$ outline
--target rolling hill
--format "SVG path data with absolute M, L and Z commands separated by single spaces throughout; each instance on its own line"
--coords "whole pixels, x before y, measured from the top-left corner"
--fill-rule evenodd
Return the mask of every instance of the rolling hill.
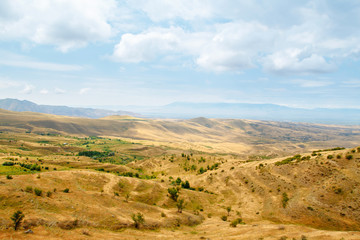
M 248 120 L 195 118 L 186 120 L 145 119 L 127 116 L 110 116 L 99 119 L 69 117 L 37 113 L 0 110 L 0 239 L 217 239 L 316 239 L 321 240 L 360 239 L 360 200 L 360 162 L 360 127 Z M 18 209 L 26 215 L 18 231 L 14 231 L 11 217 Z M 135 225 L 138 215 L 144 220 Z M 30 228 L 33 234 L 25 234 Z
M 222 152 L 230 152 L 240 154 L 246 152 L 261 155 L 286 154 L 298 151 L 308 151 L 314 148 L 326 148 L 338 146 L 353 147 L 360 141 L 360 127 L 278 122 L 229 119 L 214 119 L 198 118 L 186 120 L 166 120 L 146 119 L 127 117 L 108 117 L 101 119 L 91 119 L 68 117 L 26 112 L 16 112 L 0 110 L 0 130 L 15 128 L 19 130 L 40 134 L 46 133 L 85 136 L 99 136 L 118 137 L 146 141 L 151 141 L 155 144 L 164 144 L 171 146 L 190 148 L 194 147 L 205 151 Z

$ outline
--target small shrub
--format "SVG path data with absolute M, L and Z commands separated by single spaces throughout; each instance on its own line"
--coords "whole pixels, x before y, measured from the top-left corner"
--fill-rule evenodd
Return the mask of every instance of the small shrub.
M 185 208 L 186 204 L 184 200 L 183 199 L 179 199 L 176 204 L 177 208 L 178 208 L 178 212 L 181 213 L 183 212 L 181 211 Z
M 46 194 L 47 197 L 51 197 L 52 196 L 52 192 L 50 191 L 49 190 Z
M 69 191 L 69 188 L 67 188 L 62 191 L 65 193 L 69 193 L 70 189 Z
M 1 165 L 6 166 L 13 166 L 14 164 L 14 162 L 5 162 Z
M 229 217 L 231 210 L 231 206 L 228 206 L 226 209 L 226 210 L 228 214 Z
M 334 190 L 335 194 L 341 194 L 342 193 L 342 189 L 340 188 L 338 188 Z
M 162 212 L 161 215 L 161 217 L 166 217 L 166 214 Z
M 144 216 L 143 218 L 143 214 L 141 214 L 140 212 L 136 214 L 132 214 L 131 217 L 134 222 L 134 224 L 135 228 L 139 229 L 140 228 L 140 224 L 141 226 L 145 221 Z
M 170 198 L 174 200 L 175 201 L 177 201 L 178 197 L 179 197 L 178 190 L 175 188 L 168 188 L 168 193 L 170 194 Z
M 37 188 L 36 189 L 35 187 L 34 192 L 36 196 L 41 196 L 42 194 L 42 190 Z
M 302 235 L 301 238 L 301 240 L 307 240 L 307 237 L 304 235 Z
M 227 215 L 226 217 L 225 215 L 221 217 L 221 220 L 226 221 L 227 221 Z
M 32 193 L 33 192 L 33 188 L 31 186 L 28 186 L 25 188 L 25 192 Z
M 238 218 L 234 220 L 230 223 L 231 228 L 232 227 L 236 227 L 238 223 L 239 224 L 242 223 L 242 219 L 240 218 Z
M 333 159 L 333 155 L 329 155 L 328 154 L 327 159 Z
M 129 192 L 125 194 L 125 202 L 128 202 L 130 197 L 130 193 Z
M 7 179 L 11 180 L 12 179 L 14 178 L 10 175 L 7 175 L 6 178 Z
M 21 211 L 17 211 L 12 215 L 11 220 L 13 221 L 14 225 L 14 230 L 16 231 L 19 227 L 20 226 L 22 221 L 25 216 Z
M 346 157 L 347 160 L 349 160 L 353 159 L 353 155 L 347 154 Z
M 282 196 L 282 202 L 283 208 L 286 208 L 287 204 L 289 200 L 288 196 L 286 192 L 284 192 Z
M 183 181 L 181 184 L 182 188 L 189 189 L 190 188 L 190 184 L 188 180 L 186 180 L 185 184 Z

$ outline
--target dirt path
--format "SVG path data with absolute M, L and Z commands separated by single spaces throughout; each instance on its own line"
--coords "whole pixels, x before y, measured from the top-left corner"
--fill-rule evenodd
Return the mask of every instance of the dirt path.
M 113 192 L 113 188 L 118 182 L 118 176 L 112 175 L 114 174 L 106 174 L 106 178 L 107 176 L 110 180 L 109 182 L 105 184 L 103 188 L 104 192 L 105 193 L 111 195 L 112 195 L 114 191 Z

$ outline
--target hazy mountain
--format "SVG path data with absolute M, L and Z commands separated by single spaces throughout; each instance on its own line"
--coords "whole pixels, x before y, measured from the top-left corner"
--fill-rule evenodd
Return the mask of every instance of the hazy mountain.
M 21 112 L 27 111 L 34 112 L 44 113 L 58 115 L 78 117 L 96 118 L 100 118 L 113 115 L 121 115 L 140 116 L 140 115 L 132 112 L 124 111 L 116 111 L 100 109 L 86 108 L 78 108 L 63 106 L 39 105 L 29 101 L 24 100 L 10 99 L 2 99 L 0 102 L 0 108 L 7 110 Z
M 132 106 L 127 108 L 150 117 L 171 118 L 193 118 L 197 117 L 218 118 L 245 119 L 278 121 L 301 122 L 335 124 L 357 125 L 360 124 L 360 109 L 332 108 L 319 108 L 313 109 L 295 108 L 271 104 L 260 104 L 238 103 L 193 103 L 178 102 L 167 105 L 158 107 L 140 107 Z M 127 109 L 125 106 L 123 109 Z

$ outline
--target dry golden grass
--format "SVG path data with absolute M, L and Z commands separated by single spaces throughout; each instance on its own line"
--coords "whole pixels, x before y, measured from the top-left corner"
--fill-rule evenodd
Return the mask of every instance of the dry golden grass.
M 41 114 L 0 111 L 0 165 L 5 162 L 36 164 L 42 167 L 41 171 L 26 171 L 17 164 L 13 166 L 0 166 L 0 239 L 249 239 L 279 239 L 283 237 L 299 239 L 303 236 L 309 239 L 360 239 L 360 190 L 360 153 L 358 148 L 320 152 L 313 156 L 306 150 L 332 147 L 341 142 L 354 146 L 358 136 L 344 136 L 351 130 L 355 135 L 360 129 L 353 127 L 326 126 L 301 124 L 297 125 L 257 121 L 200 119 L 186 120 L 148 120 L 123 117 L 114 117 L 98 120 L 59 117 Z M 33 229 L 34 234 L 25 234 L 23 229 L 16 232 L 12 230 L 10 217 L 18 209 L 26 214 L 22 227 Z M 182 213 L 177 213 L 176 202 L 169 197 L 168 188 L 180 188 L 180 198 L 185 200 L 186 206 Z M 98 159 L 76 155 L 85 150 L 114 153 L 113 155 Z M 295 160 L 283 165 L 275 164 L 294 152 L 311 157 L 299 161 Z M 139 212 L 145 216 L 145 224 L 139 229 L 135 229 L 130 215 Z M 173 182 L 179 177 L 183 182 L 188 181 L 193 190 L 183 188 Z M 29 186 L 43 190 L 41 197 L 26 191 Z M 245 223 L 232 228 L 229 223 L 240 217 Z M 139 174 L 139 178 L 119 176 L 128 172 Z M 109 136 L 105 138 L 87 138 L 93 135 Z M 123 165 L 118 163 L 122 159 L 130 162 Z M 284 206 L 284 192 L 289 197 Z M 227 216 L 228 220 L 222 221 L 221 216 Z M 227 207 L 232 207 L 228 217 Z M 7 179 L 6 174 L 12 175 L 12 179 Z M 48 133 L 60 133 L 63 135 L 53 135 Z M 62 192 L 68 187 L 69 193 Z M 199 172 L 200 168 L 205 169 L 203 173 Z M 328 141 L 322 141 L 327 135 Z

